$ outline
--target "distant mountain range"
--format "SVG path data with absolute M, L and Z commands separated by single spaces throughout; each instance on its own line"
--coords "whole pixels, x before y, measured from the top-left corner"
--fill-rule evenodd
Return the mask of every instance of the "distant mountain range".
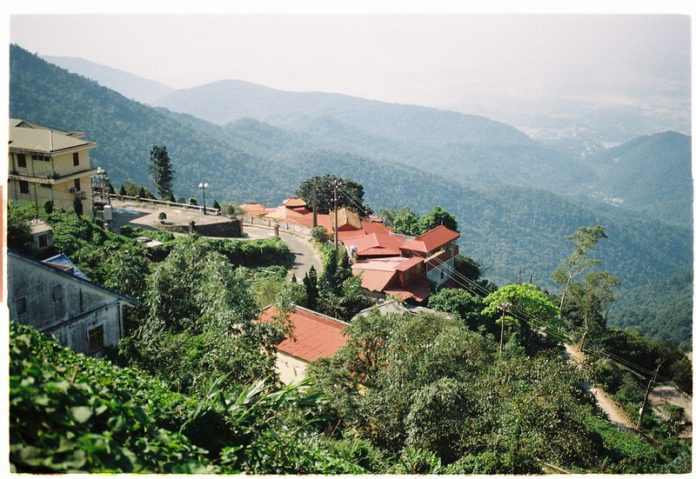
M 691 227 L 693 194 L 690 167 L 691 160 L 690 137 L 672 132 L 639 138 L 615 148 L 595 150 L 591 155 L 572 146 L 567 148 L 553 147 L 531 139 L 514 127 L 482 117 L 425 107 L 387 103 L 331 93 L 282 91 L 239 80 L 225 80 L 187 89 L 173 90 L 161 84 L 84 60 L 64 57 L 48 57 L 49 61 L 94 80 L 127 96 L 223 126 L 233 135 L 252 124 L 238 124 L 240 120 L 252 119 L 301 135 L 305 145 L 350 153 L 409 165 L 473 188 L 489 188 L 502 185 L 543 189 L 566 196 L 636 211 L 666 222 Z
M 487 277 L 497 282 L 515 281 L 520 269 L 525 280 L 532 273 L 535 282 L 551 287 L 549 274 L 571 248 L 563 238 L 582 225 L 604 224 L 609 238 L 601 243 L 596 253 L 603 261 L 602 268 L 620 276 L 626 290 L 674 275 L 692 262 L 691 231 L 687 228 L 667 225 L 641 215 L 612 207 L 600 207 L 536 189 L 513 187 L 483 181 L 475 188 L 463 184 L 451 168 L 437 171 L 423 163 L 422 168 L 394 161 L 393 156 L 371 154 L 379 143 L 386 149 L 407 151 L 410 147 L 401 143 L 396 132 L 420 129 L 433 145 L 437 138 L 455 137 L 455 130 L 439 131 L 447 122 L 434 119 L 439 126 L 428 133 L 425 119 L 382 127 L 376 132 L 367 129 L 367 124 L 355 126 L 330 117 L 306 121 L 306 125 L 328 123 L 332 136 L 326 137 L 319 128 L 293 129 L 272 125 L 258 119 L 240 119 L 222 126 L 189 115 L 147 106 L 48 63 L 16 46 L 11 46 L 10 115 L 59 128 L 86 131 L 86 137 L 98 144 L 92 155 L 96 164 L 106 167 L 114 184 L 129 180 L 152 186 L 147 170 L 149 148 L 156 144 L 166 144 L 176 168 L 174 189 L 177 196 L 197 195 L 196 185 L 202 180 L 210 182 L 209 199 L 241 201 L 255 200 L 274 204 L 292 194 L 303 178 L 331 172 L 363 183 L 368 201 L 373 208 L 408 206 L 422 213 L 438 203 L 457 216 L 462 235 L 460 245 L 462 252 L 482 262 Z M 488 120 L 463 116 L 454 122 L 460 130 L 470 123 L 473 130 L 462 136 L 482 147 L 494 147 L 497 134 L 508 135 L 501 143 L 513 154 L 515 148 L 539 151 L 533 141 L 511 127 Z M 357 129 L 368 135 L 354 134 L 354 149 L 343 148 Z M 420 109 L 403 108 L 406 119 Z M 332 120 L 341 122 L 342 133 L 338 134 Z M 369 108 L 390 108 L 383 103 Z M 440 113 L 425 111 L 425 117 Z M 595 165 L 577 163 L 588 169 Z M 365 113 L 354 113 L 356 119 Z
M 155 81 L 139 77 L 130 73 L 75 57 L 41 56 L 45 60 L 72 72 L 93 80 L 104 86 L 120 93 L 126 97 L 145 103 L 150 103 L 175 89 Z

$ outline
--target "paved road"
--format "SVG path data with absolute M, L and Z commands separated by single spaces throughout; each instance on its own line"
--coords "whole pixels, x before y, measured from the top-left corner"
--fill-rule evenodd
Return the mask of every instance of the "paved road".
M 320 273 L 322 269 L 322 261 L 320 256 L 307 239 L 280 231 L 280 238 L 287 244 L 289 248 L 295 255 L 295 262 L 292 268 L 288 272 L 288 278 L 295 274 L 298 281 L 301 281 L 312 266 L 316 269 L 317 273 Z M 244 224 L 244 231 L 250 239 L 258 239 L 271 237 L 275 234 L 271 228 L 265 228 Z

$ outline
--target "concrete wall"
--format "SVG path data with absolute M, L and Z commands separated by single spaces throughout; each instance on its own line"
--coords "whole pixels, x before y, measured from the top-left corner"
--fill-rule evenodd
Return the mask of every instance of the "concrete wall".
M 62 343 L 78 352 L 89 353 L 88 332 L 101 324 L 103 328 L 104 346 L 115 345 L 121 337 L 123 329 L 121 307 L 118 297 L 95 286 L 19 256 L 8 255 L 8 305 L 11 320 L 26 324 L 55 335 Z M 19 312 L 21 307 L 27 310 L 23 313 Z
M 277 351 L 275 367 L 277 372 L 278 372 L 280 381 L 286 385 L 299 382 L 305 378 L 307 363 L 299 359 L 284 353 Z

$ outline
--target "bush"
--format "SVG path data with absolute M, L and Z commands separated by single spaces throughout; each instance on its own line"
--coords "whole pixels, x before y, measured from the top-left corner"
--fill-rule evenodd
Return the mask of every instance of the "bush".
M 321 226 L 317 226 L 312 228 L 311 233 L 312 238 L 316 241 L 319 242 L 323 243 L 323 242 L 327 241 L 327 230 L 325 227 Z
M 158 216 L 159 220 L 166 220 L 167 218 L 167 216 L 165 212 L 160 212 Z
M 47 214 L 51 214 L 53 212 L 54 206 L 54 202 L 52 201 L 47 201 L 44 205 L 44 210 Z

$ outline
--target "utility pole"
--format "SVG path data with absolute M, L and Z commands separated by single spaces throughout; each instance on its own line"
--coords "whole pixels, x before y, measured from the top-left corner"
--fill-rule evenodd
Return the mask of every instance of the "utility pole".
M 499 349 L 499 353 L 502 357 L 503 344 L 504 332 L 504 327 L 506 316 L 507 311 L 512 307 L 512 304 L 508 302 L 505 302 L 498 306 L 498 310 L 502 312 L 501 323 L 500 345 Z
M 665 361 L 665 359 L 662 359 L 657 366 L 651 378 L 648 383 L 642 405 L 639 411 L 639 417 L 637 425 L 637 429 L 641 430 L 642 423 L 646 405 L 648 400 L 649 394 L 652 388 L 653 383 L 655 381 L 659 370 Z
M 339 184 L 338 180 L 333 180 L 333 190 L 334 196 L 333 194 L 334 212 L 334 243 L 336 252 L 338 253 L 338 202 L 337 204 L 338 188 Z

